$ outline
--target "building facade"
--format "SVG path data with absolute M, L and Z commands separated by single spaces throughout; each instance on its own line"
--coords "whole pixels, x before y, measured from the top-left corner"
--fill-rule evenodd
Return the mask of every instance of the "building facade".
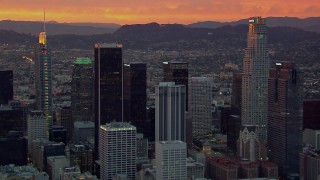
M 137 146 L 136 141 L 136 128 L 128 123 L 118 122 L 112 122 L 105 125 L 100 126 L 99 152 L 100 158 L 99 156 L 100 162 L 100 176 L 102 180 L 112 180 L 113 175 L 122 174 L 127 175 L 131 179 L 135 179 L 136 167 L 136 158 L 137 153 L 136 150 Z
M 249 19 L 249 29 L 247 37 L 247 48 L 245 49 L 245 53 L 243 61 L 242 88 L 241 111 L 241 124 L 244 126 L 250 125 L 251 126 L 256 126 L 256 133 L 258 137 L 261 148 L 251 151 L 263 151 L 259 153 L 260 158 L 266 159 L 267 127 L 267 115 L 268 111 L 267 106 L 268 75 L 269 67 L 269 61 L 267 43 L 267 36 L 266 19 L 259 17 L 254 17 Z
M 186 143 L 185 143 L 181 141 L 158 141 L 160 142 L 156 142 L 156 179 L 162 180 L 163 179 L 186 180 L 187 178 L 187 164 L 186 160 L 187 156 L 187 152 Z
M 0 71 L 0 78 L 1 76 L 0 85 L 0 104 L 4 105 L 8 104 L 9 100 L 13 100 L 13 72 L 12 70 L 9 70 L 5 71 Z
M 124 64 L 123 68 L 124 74 L 123 73 L 124 79 L 124 89 L 123 87 L 124 94 L 123 99 L 124 97 L 124 121 L 129 122 L 136 127 L 138 132 L 145 134 L 148 127 L 146 122 L 147 114 L 146 109 L 147 99 L 146 101 L 147 96 L 146 92 L 147 86 L 146 82 L 147 78 L 146 73 L 146 63 L 132 63 L 130 64 Z
M 71 102 L 72 116 L 74 122 L 79 121 L 93 121 L 93 64 L 90 58 L 77 58 L 74 63 L 74 66 L 72 76 Z
M 303 103 L 303 129 L 307 128 L 309 129 L 320 130 L 320 120 L 319 122 L 320 116 L 320 99 L 305 99 Z
M 189 110 L 188 112 L 191 117 L 192 121 L 192 127 L 193 133 L 192 131 L 193 136 L 205 135 L 210 133 L 211 132 L 212 120 L 212 94 L 213 80 L 212 78 L 204 77 L 191 77 L 193 78 L 189 78 L 189 104 L 188 108 Z
M 33 140 L 40 139 L 47 139 L 49 138 L 47 122 L 45 120 L 45 114 L 42 112 L 44 111 L 36 110 L 34 111 L 30 111 L 29 115 L 28 116 L 28 149 L 30 153 L 31 151 L 31 145 Z
M 163 82 L 174 82 L 178 85 L 184 85 L 186 88 L 186 111 L 188 111 L 188 79 L 189 73 L 188 66 L 189 66 L 187 62 L 163 62 L 163 76 L 164 74 Z
M 43 111 L 46 116 L 46 120 L 48 124 L 52 124 L 52 68 L 51 53 L 49 49 L 48 48 L 46 36 L 46 32 L 41 32 L 39 35 L 39 41 L 38 45 L 36 49 L 36 55 L 35 59 L 36 59 L 35 63 L 36 71 L 36 89 L 37 107 L 38 109 Z
M 155 131 L 155 141 L 167 141 L 180 140 L 186 143 L 186 119 L 185 115 L 186 95 L 186 90 L 184 85 L 177 85 L 173 82 L 161 82 L 155 89 L 156 94 L 156 98 L 155 102 L 156 110 L 155 114 L 156 118 Z
M 270 69 L 268 83 L 268 157 L 271 162 L 278 164 L 279 168 L 279 174 L 283 176 L 299 172 L 299 152 L 301 152 L 302 144 L 302 96 L 303 86 L 302 73 L 295 66 L 293 62 L 278 62 L 275 67 Z
M 95 133 L 95 160 L 97 160 L 99 156 L 98 154 L 99 144 L 99 135 L 100 125 L 104 125 L 113 121 L 123 121 L 123 73 L 122 48 L 122 44 L 112 43 L 108 44 L 95 44 L 94 53 L 94 93 L 94 107 Z

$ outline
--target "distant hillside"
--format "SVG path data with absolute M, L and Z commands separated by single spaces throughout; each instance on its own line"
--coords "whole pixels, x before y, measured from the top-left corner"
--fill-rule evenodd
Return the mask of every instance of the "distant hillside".
M 178 24 L 172 24 L 162 25 L 155 23 L 149 23 L 151 24 L 128 25 L 123 26 L 112 34 L 82 35 L 48 35 L 48 42 L 52 48 L 81 48 L 85 49 L 92 48 L 95 42 L 121 42 L 125 48 L 138 49 L 167 49 L 174 50 L 201 49 L 213 48 L 216 49 L 241 49 L 246 47 L 248 27 L 247 25 L 225 26 L 213 29 L 205 28 L 191 28 Z M 295 28 L 287 27 L 268 27 L 268 43 L 273 44 L 285 44 L 290 45 L 300 43 L 313 42 L 320 43 L 320 33 L 310 32 Z M 22 34 L 11 31 L 0 30 L 0 44 L 4 43 L 8 43 L 33 44 L 37 42 L 37 36 L 33 35 Z
M 52 22 L 46 22 L 46 30 L 48 35 L 70 34 L 81 35 L 89 35 L 98 34 L 111 33 L 115 31 L 119 28 L 119 26 L 115 24 L 92 23 L 59 23 L 50 21 Z M 39 34 L 39 32 L 43 31 L 43 22 L 27 21 L 19 21 L 3 20 L 5 21 L 0 21 L 0 29 L 5 30 L 11 30 L 20 33 L 31 34 L 35 35 Z
M 29 34 L 25 34 L 19 33 L 13 31 L 5 30 L 0 30 L 0 45 L 5 44 L 3 43 L 10 44 L 32 44 L 37 42 L 37 37 L 33 36 Z
M 267 17 L 267 26 L 270 27 L 279 27 L 277 26 L 284 27 L 292 27 L 302 29 L 308 31 L 320 32 L 320 17 L 313 17 L 302 19 L 294 17 Z M 198 22 L 187 25 L 187 27 L 198 28 L 217 28 L 228 25 L 234 26 L 242 24 L 248 24 L 248 20 L 246 19 L 242 19 L 242 20 L 230 22 L 224 22 L 208 21 Z

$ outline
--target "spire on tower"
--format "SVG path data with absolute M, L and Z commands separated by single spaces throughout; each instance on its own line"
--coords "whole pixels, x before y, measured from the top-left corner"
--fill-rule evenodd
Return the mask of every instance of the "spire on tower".
M 39 35 L 39 44 L 46 46 L 46 42 L 47 44 L 46 39 L 46 34 L 45 19 L 45 8 L 44 10 L 44 20 L 43 24 L 44 22 L 44 26 L 43 29 L 44 27 L 43 33 L 42 31 Z
M 46 26 L 45 22 L 46 24 L 45 13 L 45 8 L 44 10 L 44 32 L 46 32 L 46 27 L 45 24 Z

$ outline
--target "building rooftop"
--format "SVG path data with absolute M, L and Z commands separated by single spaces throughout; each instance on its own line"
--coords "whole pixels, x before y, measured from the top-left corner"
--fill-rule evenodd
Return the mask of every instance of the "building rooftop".
M 177 140 L 173 141 L 159 141 L 160 144 L 186 144 L 184 142 Z
M 88 121 L 84 121 L 80 122 L 74 122 L 74 127 L 81 128 L 94 128 L 95 126 L 94 122 Z
M 92 62 L 90 58 L 78 58 L 75 60 L 75 64 L 92 64 Z
M 96 43 L 95 46 L 95 48 L 122 48 L 122 44 L 118 43 Z
M 110 122 L 112 123 L 108 123 L 105 125 L 101 125 L 100 128 L 101 129 L 105 131 L 123 131 L 132 130 L 136 130 L 136 127 L 128 123 L 124 122 Z

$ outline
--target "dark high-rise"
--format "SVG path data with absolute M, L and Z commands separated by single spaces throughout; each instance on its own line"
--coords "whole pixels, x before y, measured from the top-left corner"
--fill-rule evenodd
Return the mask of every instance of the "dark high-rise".
M 146 63 L 132 63 L 130 64 L 124 64 L 123 71 L 124 81 L 124 85 L 123 89 L 124 93 L 124 121 L 129 122 L 136 127 L 138 132 L 145 134 L 147 129 L 148 129 L 146 121 L 146 114 L 147 116 L 146 107 L 146 69 Z
M 241 104 L 242 86 L 242 73 L 235 73 L 233 74 L 232 89 L 231 106 L 231 113 L 233 114 L 240 115 L 241 113 Z
M 11 70 L 7 70 L 9 71 L 0 71 L 0 78 L 1 76 L 0 83 L 0 105 L 3 104 L 8 104 L 9 100 L 13 100 L 13 71 Z
M 301 150 L 302 140 L 302 96 L 303 82 L 301 73 L 292 62 L 278 62 L 275 68 L 271 68 L 269 72 L 268 87 L 268 156 L 270 161 L 278 165 L 279 169 L 279 174 L 285 177 L 290 174 L 299 172 L 299 151 Z
M 54 126 L 50 127 L 49 132 L 49 141 L 58 142 L 56 143 L 64 142 L 62 143 L 67 144 L 67 130 L 62 126 L 52 125 Z
M 25 165 L 29 162 L 27 162 L 28 155 L 28 151 L 27 147 L 28 147 L 26 138 L 22 136 L 22 133 L 14 131 L 12 131 L 6 136 L 8 137 L 0 138 L 0 166 L 6 165 L 13 164 L 21 166 Z
M 24 132 L 25 128 L 23 113 L 23 109 L 21 108 L 15 108 L 8 106 L 2 106 L 4 107 L 0 107 L 0 137 L 5 137 L 8 133 L 10 131 L 18 131 L 22 133 Z
M 91 59 L 87 58 L 77 58 L 74 63 L 74 66 L 72 76 L 72 88 L 71 101 L 72 117 L 74 122 L 79 121 L 93 121 L 93 65 Z
M 95 62 L 94 73 L 94 109 L 95 131 L 95 159 L 98 159 L 99 139 L 99 130 L 100 125 L 104 125 L 113 121 L 123 121 L 123 82 L 122 71 L 123 67 L 122 54 L 122 45 L 115 43 L 110 43 L 108 44 L 95 44 L 94 53 Z
M 303 129 L 307 129 L 320 130 L 320 99 L 307 99 L 309 100 L 304 100 L 303 105 Z
M 188 70 L 188 63 L 186 62 L 163 62 L 163 73 L 164 77 L 163 82 L 175 82 L 176 85 L 185 85 L 186 87 L 186 111 L 188 111 Z
M 67 131 L 67 143 L 68 143 L 72 140 L 74 128 L 74 123 L 72 119 L 72 114 L 71 107 L 69 106 L 64 106 L 66 107 L 61 107 L 61 108 L 56 110 L 56 125 L 61 126 L 63 126 Z

